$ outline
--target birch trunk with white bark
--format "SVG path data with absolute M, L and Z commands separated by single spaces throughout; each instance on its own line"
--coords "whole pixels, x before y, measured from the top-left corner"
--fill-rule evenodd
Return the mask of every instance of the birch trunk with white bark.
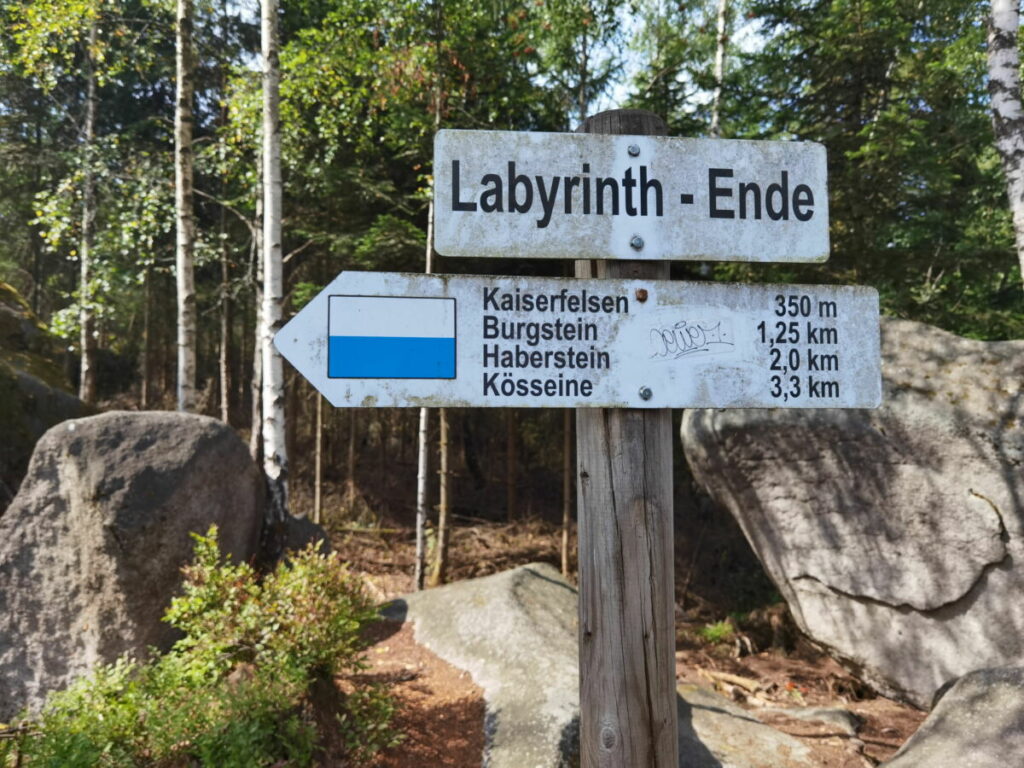
M 711 138 L 719 138 L 721 134 L 720 119 L 721 98 L 723 86 L 726 46 L 728 38 L 726 26 L 728 7 L 728 0 L 719 0 L 718 4 L 716 28 L 716 51 L 714 67 L 714 81 L 715 85 L 713 93 L 711 117 L 710 134 Z
M 196 354 L 197 318 L 194 276 L 194 246 L 195 234 L 193 208 L 193 121 L 194 61 L 192 33 L 194 11 L 192 0 L 176 0 L 176 99 L 174 125 L 175 147 L 176 268 L 177 316 L 177 407 L 179 411 L 194 411 L 196 406 Z
M 86 60 L 86 109 L 83 129 L 85 166 L 83 178 L 82 216 L 79 249 L 80 273 L 79 277 L 80 291 L 79 323 L 80 327 L 80 364 L 79 397 L 83 402 L 92 403 L 96 398 L 96 388 L 94 320 L 91 280 L 91 252 L 96 206 L 95 179 L 93 166 L 97 116 L 97 77 L 93 50 L 97 48 L 98 24 L 94 21 L 90 27 Z
M 282 245 L 282 193 L 279 93 L 280 79 L 278 48 L 277 0 L 261 0 L 261 38 L 263 93 L 263 189 L 264 193 L 263 250 L 263 271 L 264 285 L 261 319 L 263 464 L 270 494 L 270 513 L 275 521 L 282 521 L 287 513 L 287 463 L 283 359 L 273 345 L 273 337 L 282 325 L 282 308 L 284 293 Z
M 992 0 L 990 10 L 987 55 L 993 126 L 995 141 L 1005 175 L 1018 259 L 1024 277 L 1024 109 L 1021 102 L 1020 75 L 1020 63 L 1018 47 L 1019 17 L 1019 0 Z

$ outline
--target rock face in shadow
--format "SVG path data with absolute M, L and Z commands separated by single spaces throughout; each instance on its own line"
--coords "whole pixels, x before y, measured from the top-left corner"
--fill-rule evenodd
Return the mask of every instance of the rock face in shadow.
M 532 564 L 494 575 L 411 594 L 391 604 L 385 611 L 387 618 L 413 622 L 416 640 L 449 663 L 468 671 L 484 692 L 486 706 L 484 767 L 489 768 L 568 768 L 579 765 L 579 694 L 577 592 L 548 564 Z M 677 701 L 679 724 L 679 764 L 688 768 L 814 768 L 809 750 L 794 738 L 760 722 L 720 695 L 691 686 L 682 686 Z
M 207 417 L 167 412 L 113 412 L 63 423 L 49 430 L 39 441 L 19 493 L 0 521 L 0 721 L 6 721 L 24 706 L 37 708 L 48 692 L 63 687 L 98 663 L 111 662 L 126 651 L 142 656 L 150 645 L 165 649 L 174 640 L 173 628 L 159 620 L 181 582 L 180 568 L 190 561 L 194 543 L 189 532 L 205 533 L 211 524 L 219 525 L 221 549 L 244 561 L 256 554 L 263 517 L 264 487 L 261 475 L 238 436 L 223 423 Z
M 885 768 L 946 768 L 1005 768 L 1012 765 L 1019 765 L 1024 757 L 1024 667 L 1003 667 L 976 671 L 957 680 L 941 698 L 919 729 L 895 756 L 884 764 Z
M 50 336 L 23 299 L 10 285 L 0 282 L 0 437 L 0 515 L 13 498 L 25 474 L 36 441 L 52 426 L 67 419 L 88 415 L 93 411 L 70 392 L 70 385 L 63 371 L 56 361 L 59 355 L 56 340 Z
M 1024 342 L 980 342 L 964 339 L 923 324 L 885 319 L 882 327 L 883 405 L 876 411 L 695 410 L 686 412 L 681 429 L 684 451 L 699 484 L 734 515 L 803 630 L 882 691 L 926 708 L 942 683 L 975 669 L 1018 661 L 1024 654 L 1024 543 L 1024 401 Z

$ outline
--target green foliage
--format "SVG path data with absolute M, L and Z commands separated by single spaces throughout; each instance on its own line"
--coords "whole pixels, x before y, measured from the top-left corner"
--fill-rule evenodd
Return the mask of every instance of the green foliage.
M 724 620 L 715 623 L 707 624 L 696 630 L 696 634 L 708 643 L 724 643 L 732 641 L 735 631 L 735 626 L 728 620 Z
M 807 4 L 796 0 L 749 0 L 749 12 L 758 24 L 764 45 L 742 57 L 741 77 L 733 84 L 743 108 L 731 116 L 732 136 L 823 141 L 828 151 L 832 256 L 826 266 L 772 268 L 725 264 L 716 274 L 733 279 L 771 279 L 865 283 L 878 287 L 886 313 L 932 323 L 961 334 L 987 339 L 1024 334 L 1024 301 L 1015 275 L 1013 242 L 1000 167 L 994 156 L 986 90 L 984 4 L 974 0 L 874 0 Z
M 309 711 L 308 693 L 317 680 L 333 686 L 333 675 L 350 675 L 364 669 L 360 629 L 376 617 L 371 603 L 335 556 L 321 554 L 311 545 L 260 581 L 251 566 L 231 563 L 219 553 L 215 527 L 205 536 L 196 536 L 195 561 L 185 569 L 184 594 L 173 601 L 164 619 L 185 633 L 169 653 L 145 664 L 126 658 L 100 668 L 49 699 L 36 729 L 18 742 L 0 742 L 0 765 L 65 766 L 205 765 L 226 768 L 280 765 L 311 765 L 319 734 Z M 355 684 L 337 718 L 350 759 L 357 764 L 396 739 L 388 725 L 393 710 L 390 700 L 375 686 Z

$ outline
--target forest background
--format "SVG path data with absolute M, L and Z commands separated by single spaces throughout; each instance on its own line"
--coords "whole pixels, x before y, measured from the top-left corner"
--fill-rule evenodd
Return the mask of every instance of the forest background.
M 880 290 L 883 311 L 982 339 L 1024 338 L 1024 298 L 1000 158 L 994 142 L 986 65 L 986 3 L 966 0 L 524 0 L 287 0 L 276 15 L 280 29 L 284 316 L 292 315 L 342 269 L 423 271 L 427 240 L 433 134 L 439 128 L 569 131 L 602 107 L 644 107 L 666 118 L 671 136 L 822 141 L 828 152 L 832 255 L 824 266 L 673 263 L 673 279 L 867 284 Z M 0 0 L 0 280 L 12 284 L 65 346 L 64 361 L 72 386 L 78 387 L 83 338 L 95 346 L 95 390 L 87 395 L 104 407 L 174 408 L 177 401 L 175 203 L 176 3 L 171 0 Z M 254 453 L 261 451 L 259 322 L 262 234 L 260 9 L 253 0 L 194 0 L 188 25 L 194 47 L 191 105 L 195 225 L 196 411 L 221 417 L 250 437 Z M 293 512 L 306 512 L 319 465 L 329 513 L 354 523 L 411 522 L 415 506 L 417 412 L 413 409 L 329 410 L 295 371 L 287 369 L 284 389 Z M 458 517 L 490 519 L 562 516 L 563 414 L 560 410 L 466 410 L 448 411 L 452 505 Z M 567 267 L 546 261 L 504 262 L 436 257 L 434 272 L 558 276 Z

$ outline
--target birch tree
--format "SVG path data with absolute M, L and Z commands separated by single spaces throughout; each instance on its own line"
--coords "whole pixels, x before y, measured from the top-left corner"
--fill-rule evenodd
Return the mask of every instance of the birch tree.
M 79 398 L 88 404 L 96 400 L 96 372 L 95 368 L 96 342 L 94 330 L 91 251 L 94 237 L 94 224 L 96 216 L 96 191 L 94 165 L 98 97 L 97 90 L 96 54 L 98 42 L 98 18 L 94 15 L 90 22 L 85 55 L 86 69 L 86 102 L 82 133 L 84 165 L 82 188 L 82 211 L 79 256 L 80 273 L 79 280 L 80 363 Z
M 197 319 L 194 274 L 194 250 L 195 230 L 193 208 L 193 112 L 192 107 L 195 68 L 192 37 L 194 13 L 193 0 L 176 0 L 176 100 L 174 122 L 175 148 L 176 287 L 177 291 L 177 407 L 179 411 L 194 411 L 196 404 L 196 355 Z
M 287 470 L 284 377 L 283 360 L 273 345 L 273 336 L 282 326 L 282 307 L 284 292 L 282 242 L 282 203 L 281 146 L 279 97 L 280 83 L 277 0 L 261 0 L 261 41 L 263 96 L 263 164 L 263 294 L 260 327 L 262 358 L 262 411 L 263 463 L 271 498 L 271 514 L 275 520 L 282 520 L 287 513 Z
M 1020 84 L 1020 63 L 1018 47 L 1019 16 L 1020 8 L 1019 0 L 992 0 L 989 18 L 988 45 L 988 67 L 993 129 L 1005 176 L 1018 259 L 1024 276 L 1024 109 L 1022 109 Z
M 79 144 L 78 159 L 81 202 L 77 249 L 79 268 L 77 297 L 80 355 L 79 398 L 88 403 L 96 400 L 96 344 L 94 315 L 93 262 L 97 200 L 95 175 L 97 150 L 98 91 L 102 62 L 107 58 L 106 41 L 99 32 L 104 10 L 98 1 L 72 3 L 67 0 L 37 1 L 19 4 L 12 9 L 14 37 L 18 45 L 15 58 L 28 74 L 37 78 L 43 91 L 53 98 L 58 83 L 78 65 L 83 79 L 84 105 L 77 131 Z
M 721 138 L 720 122 L 721 100 L 724 78 L 726 47 L 728 39 L 727 26 L 728 0 L 718 0 L 716 27 L 716 49 L 714 65 L 714 89 L 712 99 L 712 107 L 709 133 L 712 138 Z

